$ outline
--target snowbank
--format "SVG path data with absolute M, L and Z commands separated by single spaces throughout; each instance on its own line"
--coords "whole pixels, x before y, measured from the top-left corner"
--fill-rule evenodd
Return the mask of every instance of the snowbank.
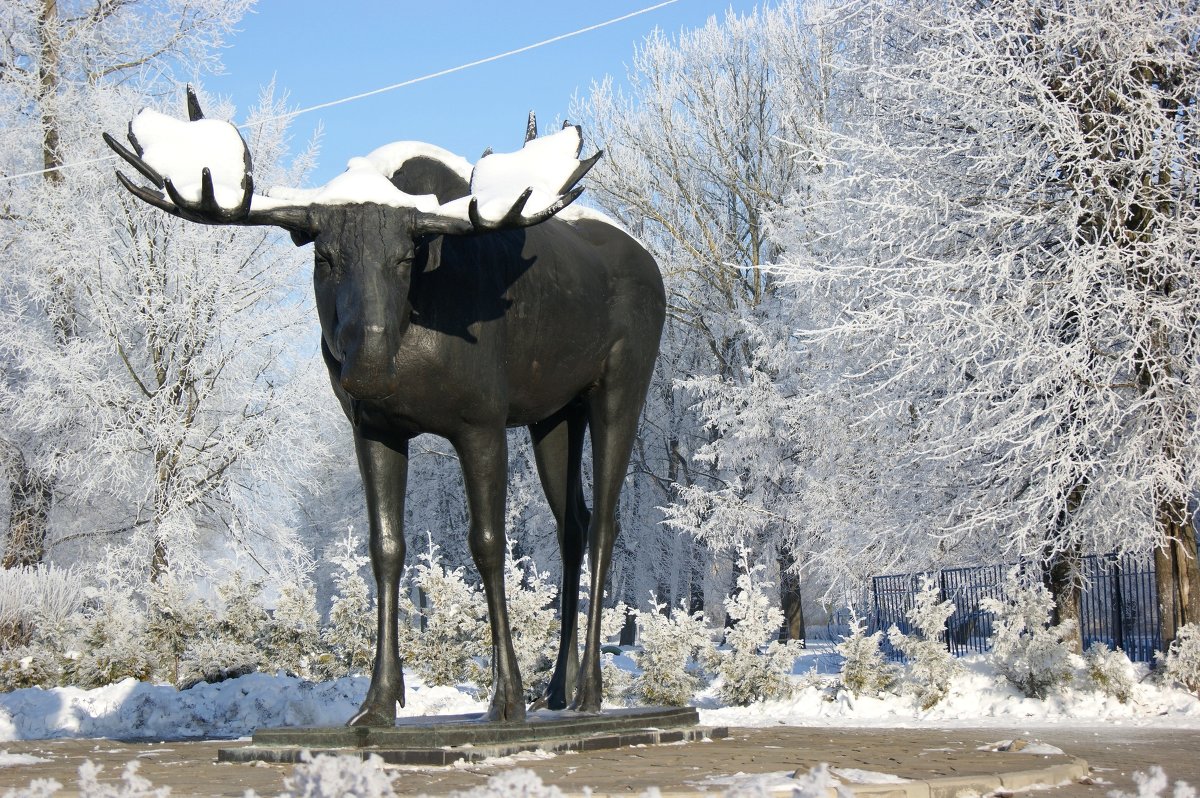
M 244 737 L 261 727 L 341 725 L 359 708 L 369 683 L 366 677 L 345 678 L 323 683 L 311 683 L 291 676 L 256 673 L 212 685 L 202 684 L 187 690 L 128 679 L 116 684 L 90 690 L 69 687 L 49 689 L 27 688 L 0 695 L 0 741 L 69 737 L 99 737 L 163 739 Z M 486 708 L 465 689 L 426 686 L 411 676 L 404 715 L 450 714 L 480 711 Z
M 806 649 L 793 670 L 800 689 L 788 700 L 757 703 L 748 707 L 724 707 L 719 701 L 720 682 L 712 684 L 696 698 L 703 724 L 750 727 L 784 725 L 822 726 L 963 727 L 1062 724 L 1076 726 L 1093 724 L 1200 728 L 1200 699 L 1182 690 L 1162 687 L 1144 679 L 1135 686 L 1133 698 L 1124 704 L 1099 692 L 1077 687 L 1065 689 L 1045 700 L 1027 698 L 1003 682 L 983 657 L 967 658 L 946 699 L 923 713 L 912 696 L 887 695 L 854 697 L 835 686 L 841 659 L 826 646 Z M 77 688 L 24 689 L 0 695 L 0 741 L 72 737 L 97 737 L 171 739 L 209 737 L 244 737 L 260 727 L 340 725 L 360 706 L 369 682 L 364 676 L 313 684 L 291 676 L 259 674 L 179 691 L 172 687 L 128 680 L 91 691 Z M 471 687 L 427 687 L 417 675 L 408 673 L 405 716 L 482 712 L 486 708 Z M 636 668 L 628 657 L 617 657 L 616 662 L 626 670 Z

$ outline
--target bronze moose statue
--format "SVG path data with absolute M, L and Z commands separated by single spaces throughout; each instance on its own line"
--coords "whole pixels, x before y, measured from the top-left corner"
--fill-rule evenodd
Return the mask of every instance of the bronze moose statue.
M 370 552 L 378 599 L 376 655 L 368 693 L 349 725 L 392 725 L 405 696 L 397 639 L 397 595 L 405 554 L 403 522 L 410 439 L 425 432 L 445 437 L 460 457 L 470 519 L 468 542 L 485 590 L 492 637 L 493 688 L 487 720 L 521 722 L 527 712 L 509 627 L 503 580 L 508 427 L 528 426 L 541 482 L 556 522 L 562 557 L 560 646 L 544 705 L 596 713 L 601 705 L 600 612 L 616 534 L 616 508 L 658 348 L 665 312 L 664 288 L 656 262 L 636 240 L 599 214 L 564 209 L 583 191 L 577 184 L 602 153 L 580 162 L 581 132 L 576 126 L 539 138 L 532 117 L 521 152 L 485 155 L 474 167 L 432 146 L 401 142 L 350 162 L 346 172 L 320 189 L 254 192 L 249 150 L 232 124 L 205 119 L 189 87 L 189 123 L 144 110 L 130 124 L 130 150 L 105 133 L 106 142 L 155 187 L 139 186 L 118 171 L 118 180 L 138 198 L 170 214 L 209 225 L 273 225 L 288 231 L 297 245 L 314 244 L 314 286 L 322 333 L 321 350 L 337 397 L 351 424 L 369 514 Z M 592 576 L 583 659 L 576 652 L 579 580 L 585 550 Z M 585 432 L 590 430 L 594 463 L 592 510 L 584 499 L 581 466 Z

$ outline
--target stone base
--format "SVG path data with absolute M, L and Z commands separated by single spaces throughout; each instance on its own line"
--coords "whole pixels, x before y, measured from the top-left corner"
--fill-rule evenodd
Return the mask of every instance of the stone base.
M 388 764 L 445 765 L 460 761 L 472 762 L 532 750 L 552 752 L 597 750 L 627 746 L 722 738 L 728 735 L 727 728 L 698 727 L 698 712 L 693 708 L 646 707 L 611 710 L 598 714 L 544 710 L 529 713 L 523 723 L 483 722 L 481 714 L 404 718 L 391 727 L 338 727 L 266 729 L 255 731 L 251 745 L 218 750 L 218 761 L 294 763 L 300 761 L 301 753 L 347 755 L 367 758 L 375 754 Z

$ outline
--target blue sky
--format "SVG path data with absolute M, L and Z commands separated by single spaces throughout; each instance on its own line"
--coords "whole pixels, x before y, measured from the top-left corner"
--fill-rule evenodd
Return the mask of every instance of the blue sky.
M 288 91 L 290 106 L 306 107 L 375 89 L 505 52 L 654 5 L 659 0 L 607 0 L 602 3 L 570 2 L 431 0 L 416 3 L 405 0 L 261 0 L 255 12 L 246 17 L 222 54 L 226 74 L 204 79 L 206 91 L 230 98 L 242 113 L 256 102 L 261 86 L 275 78 L 278 91 Z M 319 166 L 311 182 L 322 184 L 343 170 L 347 159 L 392 141 L 410 139 L 429 141 L 474 161 L 488 145 L 499 151 L 520 148 L 527 111 L 535 109 L 543 126 L 566 117 L 572 96 L 609 74 L 622 81 L 636 45 L 656 27 L 671 35 L 703 25 L 710 16 L 722 17 L 729 8 L 748 13 L 756 4 L 737 0 L 680 0 L 672 5 L 545 47 L 361 100 L 297 116 L 292 129 L 296 142 L 307 140 L 319 123 L 324 128 Z

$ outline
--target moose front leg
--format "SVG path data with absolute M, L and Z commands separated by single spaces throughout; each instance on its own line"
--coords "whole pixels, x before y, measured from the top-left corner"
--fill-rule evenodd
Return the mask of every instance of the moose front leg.
M 396 718 L 396 704 L 404 705 L 404 682 L 398 647 L 398 587 L 405 555 L 403 521 L 408 462 L 408 441 L 355 427 L 355 445 L 365 492 L 370 529 L 370 555 L 377 588 L 377 646 L 371 681 L 366 698 L 358 713 L 346 725 L 392 726 Z
M 453 441 L 461 462 L 470 518 L 469 546 L 484 586 L 492 638 L 492 696 L 486 719 L 490 721 L 517 722 L 524 720 L 525 708 L 522 684 L 511 635 L 506 603 L 504 576 L 506 545 L 504 518 L 507 475 L 507 442 L 504 428 L 499 426 L 494 429 L 471 430 Z

